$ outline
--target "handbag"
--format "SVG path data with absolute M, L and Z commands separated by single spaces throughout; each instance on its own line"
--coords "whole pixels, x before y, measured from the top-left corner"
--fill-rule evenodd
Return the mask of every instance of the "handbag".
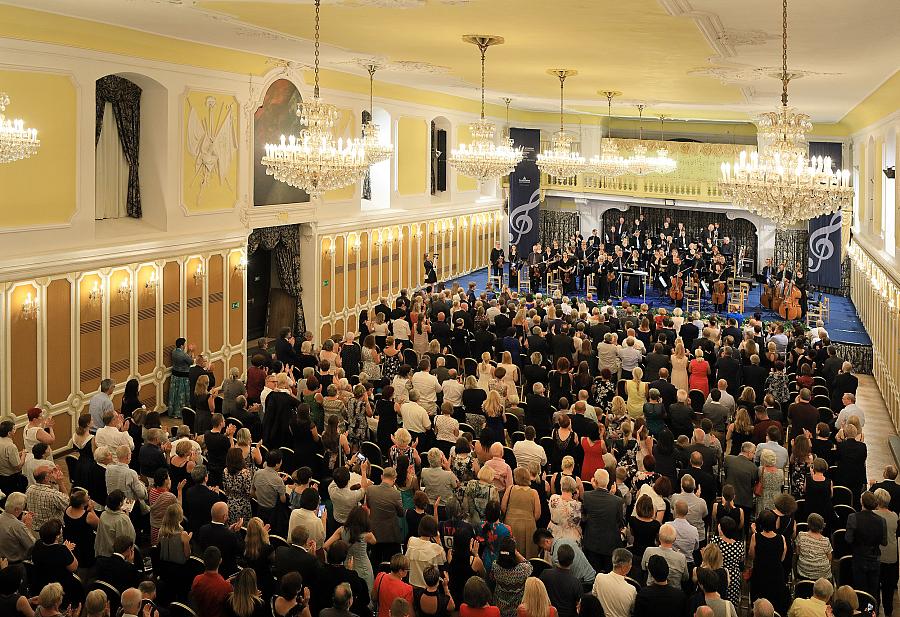
M 761 497 L 763 492 L 763 486 L 762 479 L 761 479 L 756 482 L 756 483 L 753 488 L 753 492 L 754 496 L 759 497 Z

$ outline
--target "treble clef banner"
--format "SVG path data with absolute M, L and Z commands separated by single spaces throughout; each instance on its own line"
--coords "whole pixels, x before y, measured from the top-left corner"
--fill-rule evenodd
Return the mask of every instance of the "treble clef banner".
M 510 175 L 509 220 L 509 245 L 516 245 L 520 255 L 527 255 L 539 240 L 540 198 L 540 173 L 536 163 L 536 156 L 540 146 L 540 131 L 536 129 L 509 128 L 514 147 L 523 147 L 524 157 Z
M 807 268 L 809 284 L 821 288 L 841 289 L 841 238 L 842 216 L 840 212 L 830 214 L 823 215 L 809 221 L 808 230 L 808 259 Z M 830 156 L 834 166 L 841 167 L 841 143 L 811 142 L 808 147 L 810 156 Z

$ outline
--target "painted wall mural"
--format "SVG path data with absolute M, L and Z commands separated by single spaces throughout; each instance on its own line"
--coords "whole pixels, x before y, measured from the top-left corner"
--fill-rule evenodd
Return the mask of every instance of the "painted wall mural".
M 238 103 L 234 97 L 201 92 L 191 92 L 185 97 L 184 114 L 184 157 L 182 185 L 182 197 L 185 208 L 190 211 L 204 211 L 234 208 L 238 200 Z
M 309 197 L 306 192 L 278 181 L 266 174 L 266 169 L 260 162 L 265 153 L 265 143 L 277 143 L 283 135 L 299 135 L 302 128 L 296 111 L 302 99 L 298 89 L 289 80 L 279 79 L 272 83 L 266 92 L 263 103 L 254 113 L 254 150 L 253 159 L 254 179 L 253 204 L 257 206 L 309 202 Z

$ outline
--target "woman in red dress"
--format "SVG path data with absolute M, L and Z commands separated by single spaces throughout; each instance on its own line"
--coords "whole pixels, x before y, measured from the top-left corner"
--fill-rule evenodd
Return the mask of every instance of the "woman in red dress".
M 688 364 L 689 380 L 689 387 L 703 392 L 704 396 L 708 396 L 709 392 L 709 380 L 710 368 L 709 363 L 705 360 L 702 348 L 698 347 L 695 351 L 695 358 Z

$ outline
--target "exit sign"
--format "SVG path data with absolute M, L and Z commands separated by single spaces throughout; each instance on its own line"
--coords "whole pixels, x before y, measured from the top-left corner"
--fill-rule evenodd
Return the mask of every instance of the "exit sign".
M 239 301 L 235 301 L 231 303 L 231 309 L 234 310 L 238 310 L 240 306 L 240 302 Z
M 328 287 L 329 284 L 329 280 L 327 279 L 323 279 L 323 287 Z

